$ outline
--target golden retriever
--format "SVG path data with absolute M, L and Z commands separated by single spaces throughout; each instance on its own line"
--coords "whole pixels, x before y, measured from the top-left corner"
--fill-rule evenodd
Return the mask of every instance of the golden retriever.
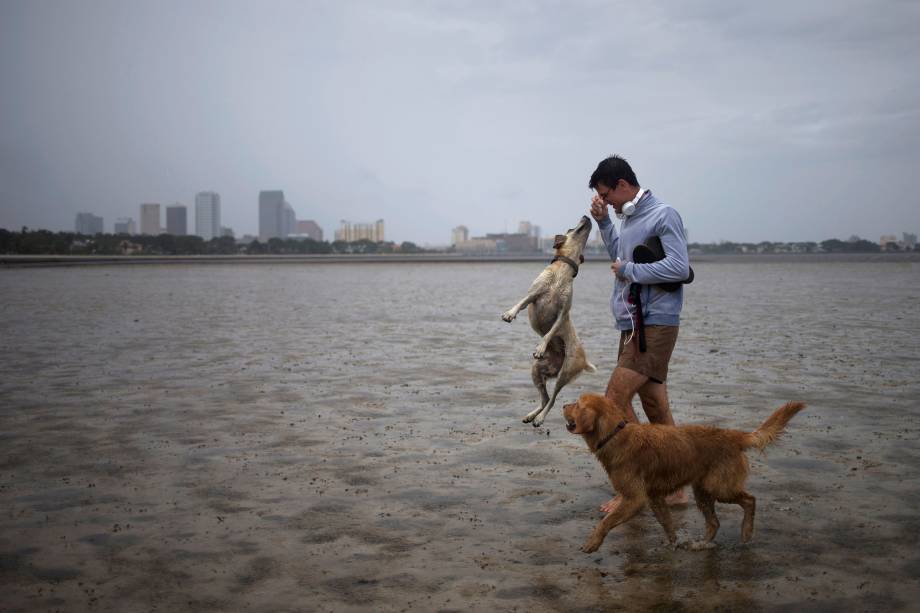
M 751 433 L 698 425 L 674 426 L 625 422 L 625 412 L 604 396 L 584 393 L 577 402 L 563 406 L 568 431 L 581 435 L 607 473 L 611 483 L 620 496 L 618 506 L 604 517 L 582 547 L 582 552 L 589 553 L 597 550 L 610 530 L 633 517 L 648 503 L 672 546 L 676 544 L 676 536 L 665 497 L 682 486 L 692 485 L 696 502 L 707 523 L 704 544 L 710 544 L 720 526 L 713 507 L 715 502 L 739 504 L 744 511 L 741 534 L 741 542 L 748 542 L 752 537 L 756 498 L 743 490 L 749 466 L 744 451 L 750 448 L 763 449 L 778 438 L 791 418 L 806 406 L 800 402 L 790 402 L 778 409 L 758 428 Z

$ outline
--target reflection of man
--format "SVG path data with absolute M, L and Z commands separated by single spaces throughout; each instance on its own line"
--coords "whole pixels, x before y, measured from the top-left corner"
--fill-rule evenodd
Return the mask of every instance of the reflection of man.
M 591 213 L 598 224 L 601 235 L 611 259 L 615 261 L 612 267 L 615 277 L 611 308 L 621 334 L 617 364 L 608 382 L 606 396 L 623 407 L 630 421 L 638 421 L 631 405 L 634 395 L 638 393 L 646 416 L 651 423 L 674 425 L 670 411 L 666 383 L 669 362 L 678 334 L 679 319 L 682 306 L 682 288 L 668 293 L 655 284 L 685 280 L 689 275 L 689 262 L 686 237 L 682 221 L 676 210 L 660 201 L 652 192 L 641 188 L 630 165 L 618 155 L 602 160 L 590 178 L 589 187 L 597 192 L 591 202 Z M 659 237 L 665 257 L 652 263 L 633 263 L 633 250 L 653 236 Z M 645 337 L 646 352 L 639 349 L 635 300 L 630 295 L 631 283 L 641 284 L 638 295 Z M 607 212 L 609 204 L 622 220 L 619 236 Z M 670 504 L 687 503 L 686 491 L 681 490 L 668 497 Z M 618 503 L 615 497 L 600 508 L 607 512 L 612 511 Z

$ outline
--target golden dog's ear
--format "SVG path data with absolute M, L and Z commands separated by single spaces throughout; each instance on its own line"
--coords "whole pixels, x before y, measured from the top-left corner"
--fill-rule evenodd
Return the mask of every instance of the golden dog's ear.
M 585 259 L 583 255 L 579 255 L 579 261 L 580 263 L 584 263 Z
M 555 235 L 553 247 L 555 249 L 557 249 L 564 245 L 566 240 L 566 235 L 558 234 Z
M 579 401 L 575 412 L 574 419 L 576 426 L 576 431 L 581 434 L 590 432 L 594 430 L 596 415 L 596 413 L 593 408 L 585 405 Z

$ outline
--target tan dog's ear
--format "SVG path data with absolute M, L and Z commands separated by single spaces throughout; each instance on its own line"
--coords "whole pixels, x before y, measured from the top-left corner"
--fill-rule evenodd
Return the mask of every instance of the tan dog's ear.
M 557 234 L 555 235 L 553 247 L 555 249 L 557 249 L 564 245 L 566 240 L 566 235 Z
M 583 255 L 579 255 L 579 261 L 580 263 L 584 263 L 585 259 Z
M 586 406 L 579 401 L 576 408 L 574 419 L 576 426 L 576 432 L 580 434 L 588 433 L 594 430 L 596 417 L 596 413 L 593 408 Z

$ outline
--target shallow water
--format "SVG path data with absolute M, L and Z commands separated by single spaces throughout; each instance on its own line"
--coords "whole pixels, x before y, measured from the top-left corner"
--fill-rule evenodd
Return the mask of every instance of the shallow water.
M 543 265 L 533 263 L 144 266 L 0 271 L 0 583 L 4 610 L 533 610 L 696 610 L 912 610 L 919 595 L 920 399 L 920 264 L 911 263 L 803 261 L 700 262 L 686 296 L 684 318 L 668 381 L 675 420 L 753 430 L 778 405 L 795 398 L 810 404 L 767 455 L 751 454 L 750 491 L 759 499 L 753 544 L 739 546 L 740 508 L 717 505 L 722 526 L 713 551 L 670 550 L 650 511 L 611 532 L 595 555 L 577 550 L 601 516 L 598 506 L 612 495 L 604 475 L 579 438 L 565 432 L 559 407 L 585 391 L 602 391 L 614 362 L 615 336 L 608 311 L 609 267 L 587 262 L 576 280 L 573 319 L 590 358 L 600 369 L 568 386 L 541 429 L 519 423 L 539 398 L 529 379 L 530 355 L 538 340 L 522 316 L 509 326 L 498 317 L 523 295 Z M 703 521 L 693 506 L 675 513 L 683 539 L 702 535 Z

